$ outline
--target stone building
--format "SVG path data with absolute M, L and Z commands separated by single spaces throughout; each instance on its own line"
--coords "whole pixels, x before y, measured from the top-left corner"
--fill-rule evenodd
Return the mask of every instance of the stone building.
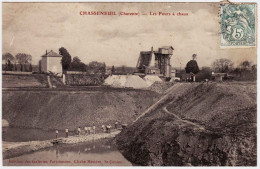
M 61 63 L 62 55 L 58 54 L 51 50 L 52 51 L 47 52 L 47 49 L 45 54 L 40 57 L 42 57 L 41 62 L 41 71 L 45 73 L 52 73 L 56 74 L 60 76 L 62 75 L 62 65 Z

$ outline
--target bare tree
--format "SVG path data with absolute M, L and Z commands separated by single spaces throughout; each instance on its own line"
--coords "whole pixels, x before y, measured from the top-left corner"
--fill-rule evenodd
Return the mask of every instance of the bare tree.
M 228 59 L 223 58 L 215 60 L 212 64 L 212 66 L 215 72 L 227 73 L 228 72 L 232 70 L 233 68 L 234 63 L 230 60 Z
M 32 56 L 29 54 L 21 53 L 17 53 L 15 57 L 17 61 L 21 66 L 20 70 L 23 71 L 23 66 L 26 66 L 26 64 L 30 64 L 32 60 Z
M 247 61 L 244 61 L 240 64 L 243 70 L 246 70 L 250 68 L 251 63 L 250 62 L 246 60 Z

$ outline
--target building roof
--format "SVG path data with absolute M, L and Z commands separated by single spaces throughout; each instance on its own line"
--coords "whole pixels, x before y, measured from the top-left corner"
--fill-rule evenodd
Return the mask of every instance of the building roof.
M 218 77 L 223 76 L 221 77 L 227 76 L 227 73 L 216 73 L 212 72 L 212 76 L 214 77 Z
M 153 52 L 151 51 L 142 51 L 139 53 L 144 54 L 151 54 Z
M 47 53 L 41 56 L 44 57 L 62 57 L 62 55 L 58 54 L 52 50 L 48 52 L 46 50 Z
M 171 49 L 169 48 L 175 49 L 171 46 L 163 46 L 159 48 L 167 49 Z

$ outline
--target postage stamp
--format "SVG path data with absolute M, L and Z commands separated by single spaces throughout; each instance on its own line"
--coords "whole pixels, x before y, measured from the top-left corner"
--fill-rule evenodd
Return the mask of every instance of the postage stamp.
M 222 6 L 221 4 L 220 15 L 220 46 L 223 47 L 251 47 L 256 46 L 256 4 L 223 4 Z

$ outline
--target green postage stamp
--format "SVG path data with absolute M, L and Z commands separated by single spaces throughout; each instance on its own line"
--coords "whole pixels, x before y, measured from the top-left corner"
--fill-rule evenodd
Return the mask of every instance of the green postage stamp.
M 220 26 L 220 46 L 223 47 L 252 47 L 256 46 L 256 4 L 221 4 L 220 13 Z

